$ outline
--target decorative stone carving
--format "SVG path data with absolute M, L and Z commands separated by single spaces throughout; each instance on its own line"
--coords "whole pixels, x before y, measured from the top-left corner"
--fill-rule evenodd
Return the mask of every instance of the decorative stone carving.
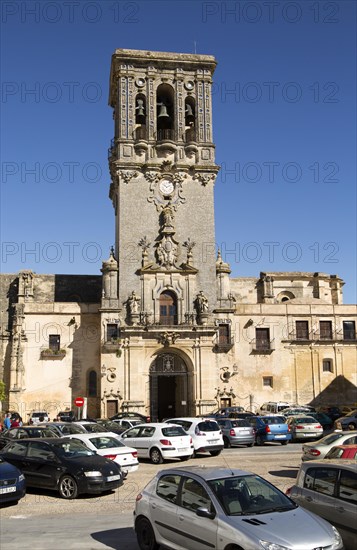
M 190 236 L 183 244 L 183 245 L 187 250 L 187 264 L 189 265 L 191 264 L 192 256 L 192 250 L 194 247 L 196 243 L 192 241 L 191 242 Z
M 160 173 L 157 171 L 145 171 L 144 174 L 145 179 L 150 182 L 150 183 L 159 181 L 160 179 Z
M 138 172 L 134 171 L 119 171 L 118 173 L 119 175 L 124 181 L 127 184 L 134 178 L 138 176 Z
M 215 180 L 216 176 L 216 174 L 214 173 L 209 173 L 203 172 L 201 173 L 196 173 L 193 177 L 194 180 L 198 180 L 204 186 L 205 186 L 210 182 Z
M 144 236 L 138 243 L 138 244 L 142 249 L 142 264 L 143 266 L 146 265 L 148 256 L 148 249 L 150 248 L 151 244 L 152 243 L 149 243 L 146 236 Z
M 161 241 L 158 245 L 156 253 L 157 253 L 157 260 L 158 264 L 166 269 L 170 269 L 170 268 L 174 267 L 177 260 L 178 254 L 178 246 L 170 235 L 168 236 L 165 235 Z
M 159 343 L 163 344 L 165 348 L 166 347 L 174 344 L 176 340 L 180 337 L 180 334 L 176 332 L 166 332 L 163 334 L 161 334 L 158 338 Z M 173 369 L 173 360 L 172 362 L 172 371 Z M 167 356 L 165 357 L 169 358 L 172 356 Z M 168 362 L 170 361 L 168 358 Z

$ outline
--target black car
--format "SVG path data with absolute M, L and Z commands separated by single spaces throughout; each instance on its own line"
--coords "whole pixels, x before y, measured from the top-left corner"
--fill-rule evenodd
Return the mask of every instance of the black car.
M 59 437 L 63 437 L 67 435 L 85 433 L 87 433 L 84 427 L 83 427 L 77 423 L 71 422 L 47 422 L 49 423 L 39 424 L 38 427 L 42 427 L 43 426 L 49 428 L 56 433 Z
M 26 485 L 25 478 L 21 471 L 12 464 L 9 463 L 0 457 L 0 503 L 1 505 L 11 501 L 16 503 L 20 499 L 24 497 L 26 492 Z
M 56 438 L 60 437 L 57 432 L 45 426 L 39 426 L 25 426 L 13 428 L 10 428 L 2 433 L 0 437 L 0 449 L 4 448 L 8 442 L 19 439 L 36 438 L 48 438 L 52 437 Z
M 134 412 L 119 412 L 108 419 L 113 420 L 124 418 L 131 419 L 131 418 L 140 420 L 142 422 L 150 422 L 150 416 L 147 416 L 140 413 Z
M 57 416 L 61 422 L 71 422 L 77 420 L 73 411 L 60 411 Z
M 61 497 L 67 499 L 73 499 L 82 493 L 98 494 L 118 488 L 123 484 L 124 477 L 120 466 L 112 460 L 103 457 L 88 449 L 83 445 L 68 438 L 59 438 L 55 439 L 28 439 L 12 441 L 0 452 L 1 457 L 21 470 L 25 477 L 27 486 L 55 490 L 59 492 Z

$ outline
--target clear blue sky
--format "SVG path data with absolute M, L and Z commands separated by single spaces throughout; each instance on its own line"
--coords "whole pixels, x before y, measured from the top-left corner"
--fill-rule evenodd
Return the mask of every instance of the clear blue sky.
M 21 269 L 32 269 L 38 273 L 74 273 L 100 274 L 101 262 L 107 258 L 114 239 L 114 214 L 108 195 L 110 180 L 107 162 L 107 149 L 113 134 L 112 110 L 108 106 L 108 87 L 111 56 L 116 48 L 125 48 L 213 54 L 218 62 L 213 93 L 214 131 L 218 164 L 222 166 L 216 182 L 216 239 L 225 260 L 230 262 L 233 276 L 259 276 L 260 271 L 316 271 L 340 275 L 345 280 L 344 303 L 356 303 L 356 1 L 350 1 L 197 1 L 86 1 L 20 2 L 3 0 L 1 4 L 2 40 L 2 130 L 1 194 L 2 202 L 2 272 L 16 272 Z

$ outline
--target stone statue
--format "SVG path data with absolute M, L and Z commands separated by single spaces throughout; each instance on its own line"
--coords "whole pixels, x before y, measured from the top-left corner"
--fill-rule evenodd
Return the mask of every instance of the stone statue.
M 197 296 L 195 301 L 196 307 L 198 313 L 204 313 L 208 311 L 208 300 L 205 295 L 204 296 L 202 289 L 199 294 Z
M 140 298 L 136 296 L 136 295 L 135 291 L 132 291 L 132 293 L 129 297 L 127 301 L 128 312 L 130 315 L 133 314 L 138 313 L 139 309 L 140 302 Z

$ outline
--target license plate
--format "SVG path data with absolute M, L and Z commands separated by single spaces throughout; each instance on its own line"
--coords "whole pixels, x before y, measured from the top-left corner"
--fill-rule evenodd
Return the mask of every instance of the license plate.
M 106 479 L 107 482 L 115 481 L 120 479 L 120 475 L 119 474 L 117 475 L 108 476 Z
M 190 450 L 187 448 L 178 448 L 178 451 L 181 452 L 187 452 Z
M 16 488 L 15 486 L 11 486 L 11 487 L 0 488 L 0 494 L 4 494 L 9 493 L 16 492 Z
M 211 444 L 216 443 L 220 440 L 216 439 L 213 439 L 215 440 L 211 440 L 207 441 Z
M 284 438 L 287 436 L 283 435 L 276 435 L 275 438 Z

